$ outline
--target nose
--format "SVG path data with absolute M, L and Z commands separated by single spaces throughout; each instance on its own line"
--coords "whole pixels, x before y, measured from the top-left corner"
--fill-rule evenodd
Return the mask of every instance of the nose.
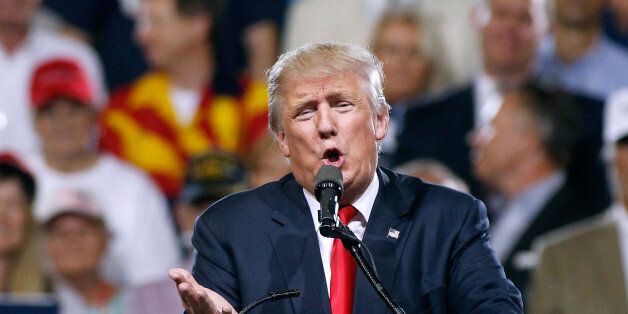
M 336 135 L 337 133 L 336 123 L 332 108 L 328 105 L 321 105 L 317 111 L 316 121 L 317 127 L 318 132 L 320 137 L 324 139 L 329 138 Z

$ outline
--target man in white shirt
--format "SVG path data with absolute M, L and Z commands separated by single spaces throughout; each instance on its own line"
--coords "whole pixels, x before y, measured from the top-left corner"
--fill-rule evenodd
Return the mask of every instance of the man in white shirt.
M 32 152 L 38 149 L 37 137 L 32 129 L 32 111 L 30 105 L 30 78 L 35 66 L 46 59 L 57 57 L 69 57 L 76 58 L 88 75 L 95 94 L 95 104 L 104 104 L 106 95 L 100 63 L 94 51 L 84 44 L 65 38 L 44 26 L 34 22 L 36 14 L 40 6 L 41 0 L 10 0 L 12 1 L 0 1 L 0 149 L 5 149 Z
M 96 139 L 96 118 L 97 110 L 94 105 L 95 97 L 87 76 L 76 61 L 69 59 L 54 59 L 39 66 L 33 76 L 31 97 L 35 114 L 34 125 L 42 144 L 42 155 L 34 154 L 26 155 L 24 159 L 33 171 L 38 183 L 38 188 L 34 209 L 36 219 L 41 219 L 47 215 L 46 210 L 53 192 L 62 189 L 79 189 L 92 194 L 102 207 L 105 221 L 111 229 L 113 237 L 105 263 L 105 276 L 119 283 L 140 285 L 164 278 L 164 273 L 168 268 L 178 264 L 178 250 L 173 223 L 169 215 L 166 200 L 149 177 L 137 169 L 107 154 L 100 154 L 94 144 Z

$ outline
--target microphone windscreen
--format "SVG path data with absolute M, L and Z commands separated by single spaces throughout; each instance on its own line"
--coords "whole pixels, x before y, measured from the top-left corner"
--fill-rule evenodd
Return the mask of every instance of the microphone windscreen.
M 327 182 L 331 182 L 337 184 L 342 190 L 343 185 L 342 178 L 342 174 L 338 167 L 333 166 L 329 165 L 323 165 L 319 170 L 316 177 L 316 184 L 317 188 L 321 183 Z

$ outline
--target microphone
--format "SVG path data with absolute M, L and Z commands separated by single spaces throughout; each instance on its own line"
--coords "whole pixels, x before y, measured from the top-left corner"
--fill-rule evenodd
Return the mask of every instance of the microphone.
M 272 301 L 284 298 L 289 298 L 296 297 L 300 296 L 300 291 L 295 289 L 294 290 L 290 290 L 279 292 L 270 292 L 269 295 L 261 299 L 257 300 L 250 304 L 242 310 L 239 314 L 243 314 L 246 313 L 259 305 L 269 301 Z
M 342 172 L 337 167 L 329 165 L 324 165 L 319 170 L 316 177 L 315 196 L 321 205 L 319 210 L 320 234 L 326 237 L 335 237 L 337 234 L 337 222 L 336 218 L 338 209 L 338 203 L 343 192 Z

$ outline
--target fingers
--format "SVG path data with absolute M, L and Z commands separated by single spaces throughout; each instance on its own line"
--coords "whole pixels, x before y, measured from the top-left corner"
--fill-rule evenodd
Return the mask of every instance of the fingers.
M 199 286 L 193 277 L 187 270 L 179 268 L 173 268 L 169 270 L 169 277 L 175 282 L 179 296 L 181 300 L 182 304 L 186 311 L 197 314 L 202 313 L 212 313 L 205 309 L 202 303 L 203 297 L 197 292 L 196 286 Z
M 187 282 L 192 285 L 197 285 L 197 283 L 193 276 L 190 273 L 190 272 L 184 269 L 180 268 L 171 268 L 169 271 L 169 277 L 173 280 L 178 284 L 182 283 L 183 282 Z
M 174 268 L 169 270 L 169 276 L 176 284 L 178 293 L 180 297 L 183 306 L 188 313 L 199 314 L 206 314 L 215 313 L 220 314 L 235 313 L 232 306 L 221 296 L 215 292 L 198 284 L 191 274 L 186 270 L 179 268 Z
M 217 313 L 216 309 L 213 303 L 207 294 L 202 290 L 197 289 L 184 283 L 179 286 L 184 292 L 184 296 L 186 299 L 188 304 L 191 309 L 192 313 Z
M 184 281 L 184 277 L 182 271 L 186 271 L 179 268 L 171 268 L 168 273 L 170 278 L 174 281 L 177 288 L 177 292 L 180 298 L 182 305 L 186 311 L 190 312 L 190 309 L 186 300 L 183 292 L 179 287 L 180 284 Z
M 221 295 L 209 289 L 205 289 L 205 291 L 211 299 L 217 308 L 222 309 L 221 314 L 224 313 L 237 313 L 230 303 L 224 299 Z

